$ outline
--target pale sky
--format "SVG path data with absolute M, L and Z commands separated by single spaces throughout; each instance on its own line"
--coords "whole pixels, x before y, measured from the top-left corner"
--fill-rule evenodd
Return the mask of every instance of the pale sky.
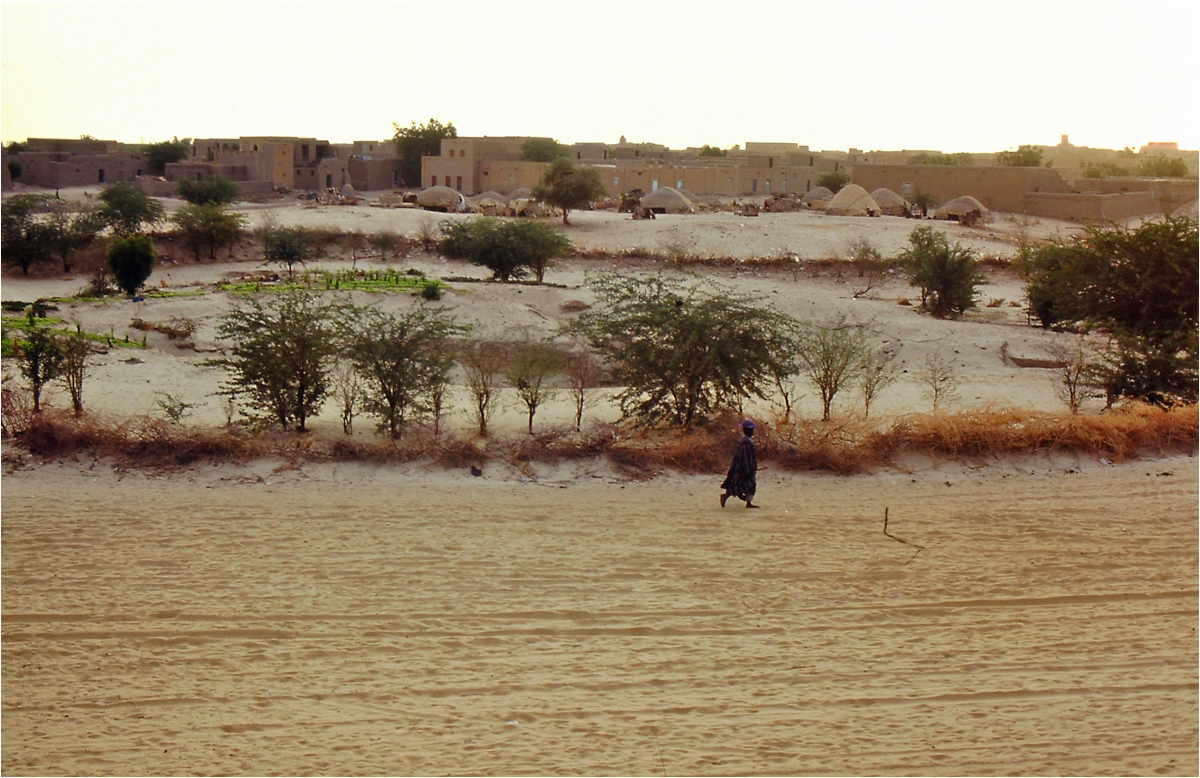
M 999 151 L 1025 143 L 1054 145 L 1065 132 L 1075 144 L 1112 149 L 1175 140 L 1185 149 L 1200 149 L 1200 4 L 1193 2 L 882 3 L 352 2 L 226 3 L 14 2 L 0 2 L 0 133 L 4 141 L 86 135 L 128 142 L 250 135 L 295 135 L 341 142 L 392 137 L 392 122 L 452 121 L 461 135 L 537 135 L 562 141 L 655 142 L 678 148 L 759 141 L 800 143 L 815 149 Z

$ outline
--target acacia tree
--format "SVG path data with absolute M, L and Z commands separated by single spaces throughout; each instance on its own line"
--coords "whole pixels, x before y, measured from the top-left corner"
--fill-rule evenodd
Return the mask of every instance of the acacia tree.
M 924 385 L 924 393 L 931 402 L 933 413 L 938 413 L 944 405 L 957 397 L 959 382 L 958 372 L 952 360 L 943 354 L 939 346 L 932 352 L 928 354 L 919 369 L 918 376 Z
M 262 230 L 264 259 L 265 263 L 276 263 L 286 266 L 290 280 L 294 277 L 294 265 L 305 263 L 312 253 L 311 241 L 305 233 L 295 228 L 282 228 L 271 225 Z
M 520 220 L 501 220 L 490 216 L 474 219 L 442 222 L 441 229 L 443 237 L 439 244 L 439 251 L 448 258 L 464 259 L 493 271 L 493 278 L 505 282 L 520 278 L 532 269 L 539 284 L 543 281 L 545 272 L 555 259 L 571 250 L 571 243 L 559 230 L 543 222 Z
M 880 393 L 898 379 L 898 369 L 895 363 L 896 352 L 881 346 L 868 345 L 864 352 L 859 371 L 859 387 L 864 405 L 864 418 L 868 418 L 871 405 Z
M 597 299 L 594 309 L 581 315 L 570 329 L 581 332 L 604 360 L 618 367 L 627 388 L 617 397 L 624 415 L 645 424 L 667 423 L 689 427 L 722 408 L 737 407 L 747 396 L 765 399 L 776 372 L 785 370 L 794 345 L 795 321 L 779 311 L 757 305 L 755 299 L 711 282 L 690 283 L 660 275 L 646 280 L 607 274 L 586 279 Z
M 845 315 L 823 321 L 804 325 L 795 343 L 796 352 L 799 358 L 802 371 L 820 395 L 822 404 L 822 421 L 829 421 L 832 401 L 841 388 L 858 374 L 868 349 L 866 328 L 862 324 L 847 322 Z
M 20 372 L 29 382 L 33 404 L 34 413 L 41 413 L 41 395 L 45 386 L 61 376 L 63 364 L 63 347 L 60 339 L 45 326 L 36 323 L 35 314 L 31 308 L 28 318 L 28 324 L 23 337 L 14 339 L 14 349 L 17 355 Z
M 583 413 L 589 402 L 589 391 L 597 386 L 601 373 L 601 366 L 589 349 L 582 347 L 567 354 L 563 362 L 563 372 L 566 377 L 569 391 L 574 405 L 574 424 L 576 431 L 580 431 Z
M 558 159 L 551 163 L 543 177 L 542 184 L 533 190 L 533 198 L 562 211 L 564 225 L 569 225 L 568 215 L 570 210 L 589 206 L 596 200 L 604 197 L 607 192 L 596 170 L 589 167 L 577 167 L 566 159 Z
M 910 247 L 900 254 L 899 261 L 910 272 L 910 284 L 921 289 L 922 308 L 938 318 L 954 317 L 977 306 L 978 286 L 986 282 L 986 276 L 976 260 L 973 251 L 956 243 L 950 246 L 945 234 L 930 227 L 918 227 L 911 232 L 909 238 Z
M 507 359 L 507 354 L 501 344 L 488 341 L 471 341 L 460 344 L 458 359 L 466 374 L 467 387 L 474 405 L 473 409 L 481 438 L 488 436 L 488 423 L 495 408 L 496 393 Z
M 72 211 L 62 207 L 58 207 L 51 211 L 47 223 L 49 230 L 49 238 L 52 249 L 61 259 L 64 272 L 71 272 L 74 256 L 81 250 L 91 244 L 105 227 L 105 223 L 95 208 L 85 207 L 77 211 Z
M 306 420 L 320 411 L 330 387 L 330 371 L 341 346 L 341 329 L 338 323 L 346 304 L 338 302 L 323 302 L 318 295 L 301 291 L 275 294 L 264 301 L 250 300 L 222 317 L 219 334 L 230 341 L 228 356 L 212 360 L 210 364 L 224 367 L 229 375 L 224 387 L 225 394 L 243 397 L 253 411 L 252 416 L 264 422 L 274 423 L 286 430 L 293 427 L 300 432 L 306 431 Z
M 455 361 L 449 340 L 466 332 L 466 328 L 458 324 L 447 309 L 422 306 L 397 316 L 371 308 L 359 313 L 360 326 L 351 339 L 349 353 L 358 372 L 366 379 L 365 408 L 381 420 L 380 426 L 393 438 L 398 438 L 410 413 L 432 411 L 432 394 L 436 388 L 444 386 Z
M 227 205 L 233 203 L 240 190 L 237 184 L 230 180 L 218 175 L 205 178 L 196 178 L 186 177 L 180 180 L 177 187 L 177 193 L 179 197 L 192 205 Z
M 1023 252 L 1019 266 L 1025 276 L 1030 307 L 1045 328 L 1054 325 L 1103 329 L 1112 333 L 1112 342 L 1100 361 L 1105 375 L 1101 380 L 1110 404 L 1118 397 L 1131 397 L 1157 403 L 1196 401 L 1197 333 L 1200 290 L 1196 257 L 1200 255 L 1200 233 L 1195 219 L 1166 217 L 1134 227 L 1088 228 L 1074 238 L 1050 240 Z
M 171 140 L 150 144 L 143 147 L 142 152 L 148 159 L 155 174 L 162 176 L 165 172 L 165 164 L 179 162 L 188 156 L 192 145 L 190 139 L 181 140 L 176 137 Z
M 143 224 L 152 227 L 163 221 L 165 217 L 165 210 L 162 204 L 132 184 L 125 182 L 119 182 L 105 187 L 98 196 L 102 203 L 99 215 L 118 237 L 127 237 L 141 232 Z
M 421 156 L 439 156 L 441 148 L 441 141 L 445 138 L 458 138 L 458 133 L 452 122 L 443 123 L 432 117 L 426 124 L 419 125 L 414 121 L 408 129 L 394 123 L 394 141 L 398 157 L 401 161 L 401 174 L 406 185 L 411 187 L 419 185 L 421 176 Z
M 533 435 L 533 420 L 539 406 L 551 397 L 554 391 L 551 381 L 560 372 L 561 356 L 556 348 L 546 343 L 526 343 L 517 347 L 506 375 L 507 382 L 517 390 L 518 396 L 527 409 L 529 434 Z
M 60 341 L 61 359 L 61 369 L 60 376 L 68 391 L 75 416 L 83 415 L 82 392 L 83 384 L 87 374 L 89 357 L 97 351 L 95 345 L 84 336 L 81 325 L 77 324 L 75 333 L 67 336 Z
M 5 199 L 0 207 L 0 241 L 4 261 L 16 265 L 22 269 L 23 274 L 28 275 L 30 267 L 50 258 L 53 247 L 53 233 L 48 223 L 37 218 L 37 214 L 45 210 L 48 199 L 45 195 L 22 194 Z
M 196 261 L 200 261 L 201 250 L 207 247 L 210 259 L 215 260 L 215 254 L 218 249 L 235 244 L 245 230 L 247 221 L 244 215 L 230 212 L 222 205 L 208 203 L 204 204 L 188 204 L 171 216 L 172 222 L 186 244 L 193 250 Z

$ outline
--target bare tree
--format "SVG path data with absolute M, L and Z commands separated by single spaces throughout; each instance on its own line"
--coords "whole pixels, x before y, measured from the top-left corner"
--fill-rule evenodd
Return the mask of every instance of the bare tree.
M 869 417 L 870 407 L 879 394 L 898 379 L 897 365 L 895 363 L 896 352 L 889 350 L 885 345 L 869 346 L 864 353 L 859 372 L 859 386 L 864 404 L 864 418 Z
M 460 350 L 459 360 L 466 374 L 468 392 L 471 397 L 480 436 L 486 437 L 488 433 L 487 425 L 495 406 L 497 388 L 507 361 L 505 350 L 501 344 L 488 341 L 470 341 L 463 344 Z
M 843 315 L 820 322 L 806 324 L 796 341 L 796 350 L 801 366 L 807 377 L 820 394 L 822 403 L 823 421 L 829 421 L 831 403 L 838 392 L 860 368 L 867 346 L 865 327 L 861 324 L 848 322 Z
M 88 370 L 87 362 L 90 356 L 96 352 L 95 345 L 84 336 L 81 325 L 77 324 L 75 333 L 62 339 L 61 344 L 62 361 L 60 377 L 67 389 L 71 400 L 75 416 L 83 415 L 82 394 L 82 386 Z
M 952 360 L 943 355 L 939 346 L 935 351 L 927 355 L 924 364 L 920 369 L 919 376 L 925 385 L 925 395 L 931 401 L 933 413 L 937 414 L 944 404 L 956 399 L 959 380 L 957 370 Z
M 362 379 L 351 360 L 343 357 L 339 359 L 331 372 L 331 380 L 333 388 L 333 394 L 338 404 L 344 433 L 348 435 L 353 434 L 353 419 L 360 409 L 363 398 L 364 387 Z
M 554 394 L 554 388 L 551 382 L 560 369 L 560 354 L 553 346 L 543 342 L 523 343 L 515 352 L 505 376 L 509 384 L 515 388 L 518 395 L 528 412 L 528 432 L 533 435 L 533 421 L 537 408 Z
M 591 401 L 589 390 L 596 387 L 600 377 L 600 365 L 593 354 L 584 347 L 570 353 L 565 358 L 563 371 L 566 377 L 570 394 L 574 403 L 575 412 L 574 421 L 576 431 L 581 431 L 582 414 Z
M 1083 402 L 1092 397 L 1098 396 L 1091 379 L 1092 367 L 1095 361 L 1095 352 L 1088 343 L 1084 334 L 1078 334 L 1074 336 L 1065 336 L 1055 340 L 1046 348 L 1050 355 L 1062 366 L 1058 367 L 1060 380 L 1056 390 L 1057 395 L 1069 407 L 1071 414 L 1076 414 Z

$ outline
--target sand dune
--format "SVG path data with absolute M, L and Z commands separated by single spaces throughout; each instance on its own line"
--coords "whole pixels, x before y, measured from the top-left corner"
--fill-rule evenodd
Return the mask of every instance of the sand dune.
M 717 507 L 715 479 L 670 477 L 643 484 L 584 478 L 524 483 L 443 473 L 422 477 L 363 467 L 217 468 L 159 480 L 70 466 L 26 469 L 4 478 L 2 770 L 4 774 L 1197 774 L 1197 465 L 1192 456 L 1116 467 L 952 469 L 847 478 L 763 474 L 760 512 Z M 924 550 L 889 539 L 881 530 L 886 505 L 892 533 Z

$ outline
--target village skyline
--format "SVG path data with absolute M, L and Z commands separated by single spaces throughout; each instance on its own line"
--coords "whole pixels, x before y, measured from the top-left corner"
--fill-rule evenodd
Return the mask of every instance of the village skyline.
M 1108 150 L 1174 141 L 1184 150 L 1200 147 L 1200 57 L 1190 36 L 1164 34 L 1164 30 L 1195 30 L 1200 17 L 1195 3 L 752 3 L 748 4 L 502 3 L 279 4 L 274 3 L 0 3 L 2 50 L 0 135 L 6 143 L 31 137 L 74 138 L 83 134 L 130 143 L 271 133 L 347 141 L 389 138 L 392 125 L 451 120 L 463 136 L 547 136 L 563 142 L 653 142 L 675 148 L 792 141 L 817 150 L 932 150 L 990 154 L 1025 144 L 1053 146 L 1065 132 L 1076 145 Z

